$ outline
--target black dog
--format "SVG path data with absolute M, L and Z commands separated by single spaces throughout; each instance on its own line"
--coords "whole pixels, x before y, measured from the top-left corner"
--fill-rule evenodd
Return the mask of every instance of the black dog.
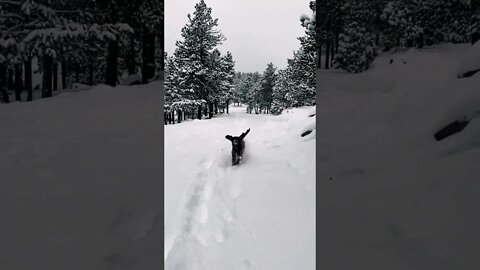
M 232 166 L 238 165 L 240 163 L 245 148 L 245 144 L 244 140 L 245 136 L 249 133 L 250 129 L 238 136 L 239 137 L 234 137 L 230 135 L 227 135 L 224 137 L 232 142 Z

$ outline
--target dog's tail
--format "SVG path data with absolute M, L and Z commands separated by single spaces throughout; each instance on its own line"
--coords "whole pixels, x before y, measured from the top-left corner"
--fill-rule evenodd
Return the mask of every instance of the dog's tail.
M 249 133 L 250 129 L 250 128 L 245 132 L 240 135 L 241 140 L 242 138 L 243 140 L 245 136 Z

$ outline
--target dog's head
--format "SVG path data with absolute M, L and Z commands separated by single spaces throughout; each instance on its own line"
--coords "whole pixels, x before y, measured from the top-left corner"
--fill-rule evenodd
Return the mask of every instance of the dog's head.
M 247 130 L 247 131 L 243 133 L 239 136 L 235 136 L 227 135 L 224 137 L 232 142 L 233 149 L 239 147 L 242 143 L 243 140 L 248 133 L 249 133 L 250 129 Z
M 229 135 L 227 135 L 224 137 L 232 142 L 232 146 L 235 147 L 241 144 L 241 143 L 243 139 L 239 138 L 241 137 L 236 137 Z

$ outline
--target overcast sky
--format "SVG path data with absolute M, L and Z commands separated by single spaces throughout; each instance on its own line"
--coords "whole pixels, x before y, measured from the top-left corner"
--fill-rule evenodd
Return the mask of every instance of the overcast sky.
M 303 14 L 312 15 L 308 5 L 310 0 L 205 0 L 207 6 L 212 7 L 212 16 L 219 19 L 219 28 L 227 39 L 219 48 L 223 52 L 230 51 L 236 63 L 236 71 L 246 72 L 263 71 L 269 62 L 273 62 L 276 67 L 283 68 L 287 66 L 287 58 L 293 57 L 293 51 L 298 49 L 300 45 L 297 37 L 304 35 L 304 30 L 300 24 L 300 16 Z M 175 48 L 175 42 L 181 39 L 181 29 L 187 22 L 187 13 L 193 14 L 194 6 L 201 0 L 165 0 L 165 44 L 166 50 L 171 56 Z

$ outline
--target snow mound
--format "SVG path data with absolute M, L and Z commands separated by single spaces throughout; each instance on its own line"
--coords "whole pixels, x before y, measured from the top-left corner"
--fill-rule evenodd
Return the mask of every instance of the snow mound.
M 79 83 L 75 83 L 72 85 L 72 89 L 80 90 L 84 90 L 92 88 L 91 86 Z
M 480 220 L 473 214 L 480 203 L 480 198 L 476 195 L 480 189 L 478 161 L 480 157 L 480 122 L 477 117 L 480 107 L 479 76 L 463 79 L 457 79 L 457 68 L 463 64 L 462 56 L 469 51 L 469 44 L 444 44 L 423 49 L 384 54 L 376 59 L 374 68 L 361 74 L 347 74 L 336 71 L 318 71 L 319 97 L 317 120 L 320 130 L 316 136 L 320 151 L 317 153 L 319 193 L 321 219 L 317 227 L 321 241 L 317 247 L 319 255 L 317 259 L 325 269 L 474 269 L 467 266 L 478 265 L 478 257 L 474 248 L 480 239 L 478 228 Z M 441 141 L 436 141 L 433 134 L 448 124 L 465 116 L 473 119 L 464 130 Z
M 121 85 L 127 86 L 138 85 L 142 83 L 142 76 L 139 74 L 134 74 L 126 77 L 121 83 Z
M 477 42 L 471 46 L 464 54 L 461 61 L 458 66 L 457 75 L 459 78 L 472 76 L 474 74 L 479 71 L 480 71 L 480 42 Z

